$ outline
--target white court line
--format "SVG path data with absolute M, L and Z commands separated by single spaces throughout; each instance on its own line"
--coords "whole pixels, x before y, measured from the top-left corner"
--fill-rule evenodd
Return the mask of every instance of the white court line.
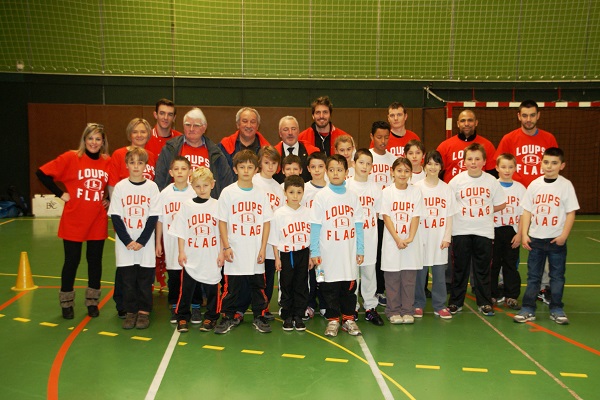
M 587 239 L 600 243 L 600 240 L 594 238 L 588 237 L 586 237 Z
M 177 343 L 179 339 L 180 334 L 175 328 L 172 336 L 168 346 L 163 357 L 152 382 L 145 398 L 145 400 L 154 400 L 163 378 L 173 353 Z
M 466 303 L 464 303 L 464 307 L 466 307 L 472 312 L 501 337 L 517 350 L 528 359 L 532 362 L 542 371 L 546 374 L 552 379 L 560 386 L 568 391 L 574 398 L 578 400 L 582 400 L 582 398 L 573 390 L 568 387 L 568 386 L 555 376 L 547 369 L 520 347 L 506 336 L 499 330 L 488 321 L 487 321 L 485 317 Z
M 394 398 L 386 382 L 379 369 L 377 364 L 374 359 L 363 337 L 359 335 L 357 338 L 363 352 L 371 370 L 381 390 L 383 395 L 386 400 L 393 400 Z

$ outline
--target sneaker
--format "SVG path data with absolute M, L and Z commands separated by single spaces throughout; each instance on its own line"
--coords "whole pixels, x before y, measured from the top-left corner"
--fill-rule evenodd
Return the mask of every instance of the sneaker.
M 403 322 L 403 324 L 413 324 L 414 322 L 414 316 L 409 314 L 405 314 L 407 315 L 402 316 Z
M 392 315 L 389 319 L 391 324 L 403 324 L 404 322 L 403 317 L 400 315 Z
M 506 301 L 506 305 L 510 308 L 514 310 L 520 310 L 521 308 L 521 307 L 516 299 L 512 298 L 507 298 Z
M 215 328 L 216 324 L 216 322 L 215 320 L 205 319 L 199 329 L 200 331 L 207 332 L 211 331 Z
M 177 320 L 176 311 L 176 307 L 170 307 L 170 323 L 176 324 L 178 322 Z
M 315 311 L 312 307 L 308 306 L 306 309 L 304 316 L 303 315 L 302 320 L 306 321 L 313 318 L 314 316 Z
M 414 318 L 422 318 L 423 316 L 423 309 L 421 308 L 415 308 L 414 314 Z
M 354 314 L 353 315 L 354 321 L 358 321 L 359 317 L 358 314 L 358 310 L 355 310 Z
M 565 325 L 569 324 L 569 320 L 564 312 L 552 312 L 550 315 L 550 319 L 560 325 Z
M 329 320 L 328 324 L 324 333 L 325 336 L 328 336 L 333 337 L 337 336 L 340 324 L 338 320 Z
M 283 327 L 282 327 L 284 331 L 292 331 L 294 330 L 294 326 L 293 322 L 292 317 L 289 317 L 285 319 L 283 323 Z
M 326 310 L 327 309 L 320 309 L 319 312 L 322 317 L 325 318 Z
M 380 293 L 376 294 L 376 295 L 378 302 L 379 305 L 384 307 L 387 306 L 387 299 L 385 295 L 386 294 Z
M 189 328 L 186 320 L 179 320 L 178 323 L 177 327 L 177 331 L 181 333 L 184 333 L 189 331 Z
M 190 322 L 193 324 L 198 324 L 202 323 L 203 319 L 202 318 L 202 313 L 200 308 L 192 308 L 191 313 L 191 317 Z
M 117 314 L 118 318 L 120 319 L 124 319 L 126 318 L 126 314 L 128 314 L 124 311 L 119 311 L 118 309 Z
M 442 319 L 452 319 L 452 315 L 450 311 L 446 308 L 444 308 L 438 311 L 434 311 L 434 315 L 438 316 Z
M 224 334 L 229 332 L 235 325 L 233 321 L 235 321 L 234 320 L 224 316 L 219 323 L 215 326 L 214 331 L 215 334 Z
M 268 322 L 264 316 L 259 316 L 254 319 L 253 324 L 253 325 L 256 329 L 257 330 L 262 333 L 269 333 L 271 332 L 271 328 Z
M 488 316 L 494 316 L 495 314 L 491 305 L 484 305 L 479 307 L 479 310 L 483 315 Z
M 233 325 L 237 327 L 238 326 L 243 322 L 244 318 L 244 314 L 240 312 L 236 312 L 232 321 Z
M 377 326 L 382 326 L 384 325 L 384 321 L 375 309 L 370 309 L 365 312 L 365 320 L 370 322 Z
M 138 313 L 126 313 L 125 320 L 124 320 L 122 325 L 123 329 L 132 329 L 136 326 L 137 314 Z
M 549 287 L 547 285 L 546 288 L 541 290 L 538 294 L 537 296 L 537 300 L 542 302 L 548 305 L 550 304 L 551 296 L 551 292 Z
M 357 336 L 362 335 L 362 334 L 358 326 L 354 320 L 346 320 L 342 325 L 342 329 L 347 332 L 352 336 Z
M 513 317 L 514 322 L 523 323 L 530 321 L 534 321 L 536 318 L 535 314 L 527 312 L 521 312 Z
M 136 329 L 146 329 L 148 328 L 150 323 L 149 314 L 139 313 L 138 312 L 137 320 L 135 325 Z
M 302 318 L 298 317 L 295 317 L 293 318 L 294 322 L 294 326 L 295 330 L 300 331 L 304 331 L 306 330 L 306 326 L 303 321 Z
M 461 306 L 459 306 L 452 304 L 448 306 L 448 309 L 452 315 L 453 315 L 461 311 L 462 311 L 463 307 Z
M 271 313 L 272 312 L 266 311 L 263 316 L 267 321 L 273 321 L 275 320 L 275 316 Z
M 505 302 L 506 298 L 504 296 L 499 298 L 497 298 L 495 303 L 498 304 L 503 304 Z

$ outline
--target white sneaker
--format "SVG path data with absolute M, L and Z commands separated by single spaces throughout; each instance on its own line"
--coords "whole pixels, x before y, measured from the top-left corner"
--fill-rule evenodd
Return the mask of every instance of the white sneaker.
M 358 326 L 354 320 L 347 320 L 343 323 L 342 328 L 343 330 L 348 332 L 350 335 L 354 336 L 358 336 L 362 334 Z
M 406 324 L 413 324 L 414 322 L 414 317 L 411 315 L 407 314 L 402 317 L 403 319 L 403 323 Z
M 404 322 L 403 317 L 400 315 L 392 315 L 389 319 L 391 324 L 403 324 Z
M 321 316 L 325 318 L 326 310 L 327 309 L 320 309 L 319 312 Z
M 329 320 L 328 324 L 324 333 L 325 337 L 326 336 L 334 337 L 337 336 L 340 324 L 339 321 L 335 320 Z

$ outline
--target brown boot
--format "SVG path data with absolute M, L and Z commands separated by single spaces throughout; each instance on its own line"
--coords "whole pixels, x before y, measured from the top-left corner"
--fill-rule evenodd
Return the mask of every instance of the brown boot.
M 65 292 L 59 291 L 59 298 L 60 304 L 62 311 L 62 315 L 64 319 L 74 319 L 74 309 L 73 307 L 74 303 L 75 291 Z
M 86 291 L 86 297 L 85 304 L 88 309 L 88 315 L 93 318 L 98 317 L 99 313 L 98 304 L 101 292 L 101 290 L 99 289 L 87 288 Z

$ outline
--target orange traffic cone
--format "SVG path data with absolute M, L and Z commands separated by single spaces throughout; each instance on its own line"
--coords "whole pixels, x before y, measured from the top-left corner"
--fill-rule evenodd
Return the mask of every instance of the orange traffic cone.
M 16 286 L 12 287 L 12 290 L 16 291 L 20 291 L 33 290 L 39 288 L 34 284 L 31 272 L 30 265 L 27 252 L 21 252 L 19 267 L 17 278 Z

